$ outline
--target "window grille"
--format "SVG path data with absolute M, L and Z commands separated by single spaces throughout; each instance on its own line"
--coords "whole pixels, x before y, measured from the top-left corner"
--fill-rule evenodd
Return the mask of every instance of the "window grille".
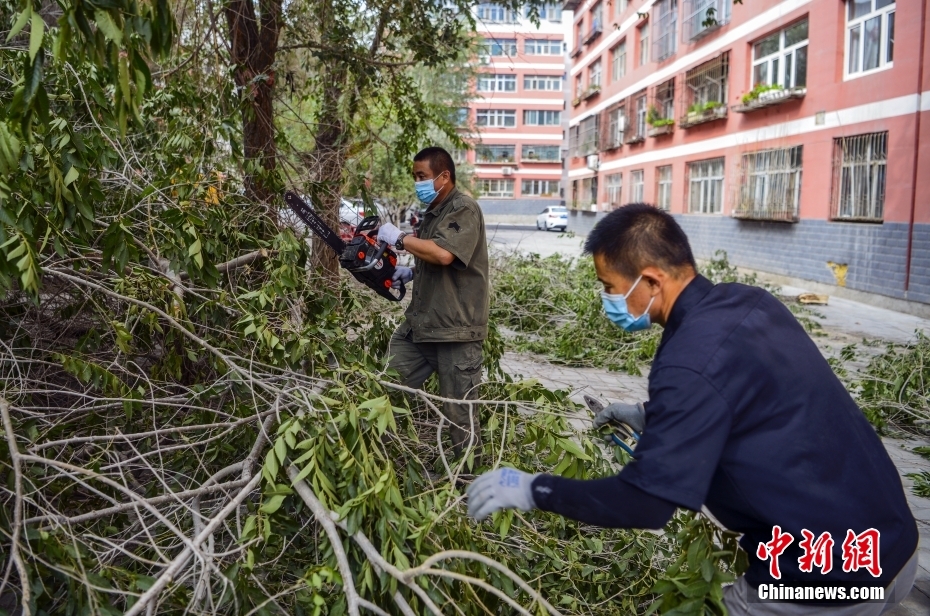
M 757 42 L 753 46 L 753 85 L 777 85 L 787 89 L 806 87 L 806 79 L 808 44 L 808 19 L 803 20 Z
M 689 195 L 689 212 L 694 213 L 718 213 L 722 212 L 724 175 L 724 157 L 688 163 Z
M 562 76 L 533 75 L 524 75 L 524 89 L 538 91 L 562 91 Z
M 572 203 L 574 208 L 579 209 L 589 209 L 597 200 L 597 177 L 591 177 L 580 180 L 573 181 L 573 199 Z
M 653 120 L 674 120 L 675 116 L 674 102 L 675 92 L 675 80 L 672 78 L 652 88 L 650 106 L 655 109 L 654 114 L 650 111 Z
M 521 160 L 526 161 L 530 160 L 533 161 L 560 162 L 560 147 L 557 145 L 543 145 L 523 144 L 521 154 Z
M 569 128 L 569 150 L 570 156 L 574 158 L 580 156 L 579 152 L 580 134 L 580 125 L 576 125 Z
M 561 124 L 561 111 L 535 110 L 524 110 L 523 120 L 525 125 L 552 126 Z
M 847 0 L 846 31 L 846 76 L 856 75 L 890 67 L 893 61 L 894 49 L 896 2 L 889 0 Z
M 644 170 L 640 169 L 641 170 L 634 170 L 630 172 L 630 203 L 642 203 L 644 199 Z
M 874 133 L 834 139 L 833 218 L 843 220 L 882 221 L 885 193 L 887 155 L 887 132 Z
M 602 66 L 601 61 L 597 60 L 590 65 L 589 72 L 589 89 L 598 88 L 601 86 Z
M 730 21 L 730 5 L 733 0 L 685 0 L 684 9 L 683 34 L 685 40 L 692 41 L 705 35 Z
M 628 123 L 629 129 L 629 136 L 626 142 L 635 142 L 642 141 L 646 137 L 647 99 L 647 95 L 644 90 L 642 93 L 634 96 L 630 107 L 631 111 L 631 116 Z
M 611 50 L 611 77 L 613 83 L 625 76 L 625 72 L 627 59 L 626 48 L 626 41 L 622 41 Z
M 578 151 L 578 156 L 585 156 L 597 153 L 599 144 L 599 123 L 600 117 L 598 114 L 594 114 L 581 121 L 579 125 L 580 127 Z
M 559 195 L 560 184 L 560 180 L 531 180 L 523 179 L 521 187 L 521 194 L 524 196 L 531 196 L 550 197 Z
M 659 0 L 654 6 L 654 19 L 655 23 L 654 42 L 654 60 L 661 61 L 676 53 L 678 40 L 677 35 L 678 0 Z
M 516 110 L 510 110 L 488 109 L 483 110 L 479 109 L 476 113 L 476 122 L 477 126 L 497 127 L 514 127 L 516 124 Z
M 508 74 L 483 74 L 478 76 L 477 90 L 483 92 L 516 92 L 516 75 Z
M 656 195 L 656 203 L 657 207 L 666 211 L 670 209 L 671 203 L 672 179 L 672 165 L 660 166 L 656 168 L 656 182 L 657 186 Z
M 733 211 L 733 216 L 739 218 L 785 221 L 797 221 L 799 216 L 799 207 L 802 166 L 802 145 L 789 148 L 764 150 L 742 154 L 741 158 L 738 199 Z
M 515 145 L 478 145 L 476 148 L 476 158 L 478 163 L 513 163 L 515 160 Z
M 601 3 L 598 3 L 591 11 L 590 27 L 587 33 L 582 40 L 583 44 L 587 44 L 599 37 L 602 32 L 603 26 L 603 7 Z
M 561 55 L 562 51 L 562 40 L 537 39 L 526 39 L 524 47 L 526 55 Z
M 482 197 L 499 198 L 514 198 L 514 180 L 510 179 L 483 179 L 478 182 L 479 191 Z
M 627 123 L 626 112 L 626 106 L 622 104 L 612 106 L 603 112 L 604 117 L 601 121 L 603 131 L 601 143 L 604 150 L 609 150 L 621 147 L 624 141 L 624 135 Z
M 727 52 L 686 72 L 684 79 L 684 85 L 681 98 L 682 111 L 679 126 L 686 127 L 717 119 L 725 118 L 727 114 L 727 108 L 729 60 L 729 53 Z

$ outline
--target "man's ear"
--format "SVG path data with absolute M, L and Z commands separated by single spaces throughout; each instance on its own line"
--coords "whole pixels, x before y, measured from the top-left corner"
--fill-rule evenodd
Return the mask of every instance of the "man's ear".
M 668 273 L 658 267 L 652 266 L 648 266 L 642 270 L 642 279 L 649 286 L 651 295 L 653 295 L 661 289 L 669 279 Z

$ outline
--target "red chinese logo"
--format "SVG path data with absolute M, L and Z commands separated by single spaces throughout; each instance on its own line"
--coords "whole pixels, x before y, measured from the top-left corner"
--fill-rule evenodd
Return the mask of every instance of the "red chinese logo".
M 827 574 L 832 570 L 833 566 L 832 548 L 835 542 L 829 532 L 824 533 L 814 540 L 815 534 L 806 529 L 802 529 L 802 534 L 804 538 L 800 541 L 799 545 L 805 553 L 798 559 L 800 571 L 808 573 L 812 572 L 814 565 L 821 569 L 821 574 Z
M 847 535 L 842 545 L 843 559 L 843 572 L 854 572 L 862 568 L 866 569 L 873 577 L 879 577 L 882 571 L 879 561 L 879 544 L 880 534 L 878 530 L 871 528 L 858 535 L 851 530 L 847 530 Z
M 880 550 L 880 532 L 873 527 L 857 535 L 850 528 L 842 545 L 843 572 L 849 573 L 864 569 L 877 578 L 881 576 L 882 570 L 879 562 Z M 835 542 L 828 531 L 818 536 L 806 529 L 802 529 L 802 540 L 798 543 L 803 553 L 798 559 L 800 572 L 811 573 L 816 566 L 822 574 L 828 574 L 833 568 L 833 549 Z M 756 555 L 762 561 L 769 560 L 770 575 L 775 579 L 782 579 L 778 559 L 794 541 L 794 535 L 783 531 L 777 524 L 773 529 L 771 541 L 758 544 Z
M 775 579 L 781 579 L 781 574 L 778 561 L 779 557 L 795 539 L 790 533 L 782 533 L 780 525 L 773 526 L 773 536 L 772 540 L 766 543 L 759 543 L 757 550 L 757 557 L 761 560 L 770 560 L 770 575 Z

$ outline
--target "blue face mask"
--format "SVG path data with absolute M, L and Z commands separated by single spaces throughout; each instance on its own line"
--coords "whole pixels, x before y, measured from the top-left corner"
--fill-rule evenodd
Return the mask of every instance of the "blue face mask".
M 643 314 L 638 317 L 633 317 L 628 308 L 626 300 L 641 280 L 643 276 L 639 276 L 626 295 L 614 294 L 609 294 L 602 291 L 602 301 L 605 312 L 608 317 L 612 322 L 626 331 L 631 332 L 639 331 L 647 329 L 651 326 L 651 321 L 649 315 L 649 311 L 656 296 L 652 297 Z
M 415 183 L 415 190 L 418 198 L 423 204 L 428 205 L 434 201 L 438 194 L 434 187 L 435 178 L 416 182 Z

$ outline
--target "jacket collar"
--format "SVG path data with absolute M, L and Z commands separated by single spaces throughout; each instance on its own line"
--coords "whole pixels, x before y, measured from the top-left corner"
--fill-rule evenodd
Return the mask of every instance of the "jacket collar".
M 429 207 L 425 214 L 426 216 L 431 215 L 437 215 L 442 208 L 452 200 L 453 197 L 458 194 L 458 190 L 456 186 L 453 186 L 453 188 L 446 197 L 446 198 L 434 206 Z
M 699 274 L 692 281 L 688 283 L 679 295 L 674 304 L 670 313 L 668 321 L 665 326 L 662 338 L 663 345 L 675 332 L 679 328 L 689 311 L 695 306 L 701 302 L 714 286 L 711 281 Z

